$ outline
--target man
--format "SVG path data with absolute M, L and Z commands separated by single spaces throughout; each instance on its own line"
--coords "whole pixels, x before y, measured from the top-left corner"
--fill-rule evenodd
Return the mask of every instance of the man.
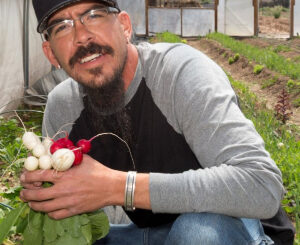
M 113 206 L 123 206 L 132 223 L 125 225 L 112 225 L 108 236 L 96 244 L 204 244 L 273 244 L 270 238 L 265 235 L 259 219 L 273 217 L 278 210 L 283 192 L 281 173 L 264 148 L 264 143 L 251 122 L 244 117 L 238 106 L 237 99 L 224 72 L 206 56 L 186 45 L 178 44 L 161 44 L 151 45 L 146 43 L 136 46 L 131 43 L 132 29 L 128 14 L 120 10 L 115 0 L 84 1 L 76 0 L 34 0 L 33 4 L 39 21 L 38 31 L 44 35 L 43 50 L 52 65 L 65 70 L 72 78 L 58 85 L 49 96 L 44 121 L 44 132 L 52 136 L 63 126 L 67 127 L 73 142 L 83 139 L 89 139 L 101 133 L 112 133 L 93 139 L 91 152 L 84 156 L 82 164 L 58 175 L 50 171 L 25 173 L 20 177 L 26 189 L 21 194 L 22 199 L 28 202 L 33 209 L 45 212 L 56 220 L 105 207 L 111 221 L 115 219 L 112 214 Z M 44 189 L 39 187 L 42 181 L 54 182 L 54 187 Z

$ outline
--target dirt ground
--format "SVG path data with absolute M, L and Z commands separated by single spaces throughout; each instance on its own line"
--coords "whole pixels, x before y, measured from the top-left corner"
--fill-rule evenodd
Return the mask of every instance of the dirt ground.
M 205 53 L 217 63 L 236 80 L 243 81 L 259 98 L 265 102 L 268 108 L 273 110 L 278 100 L 278 96 L 290 78 L 278 74 L 265 68 L 262 71 L 258 76 L 253 73 L 254 62 L 250 63 L 246 58 L 242 57 L 236 62 L 233 64 L 229 65 L 228 60 L 229 57 L 235 55 L 230 50 L 223 48 L 220 44 L 215 41 L 203 38 L 199 40 L 193 39 L 188 40 L 188 44 Z M 300 40 L 299 38 L 291 40 L 279 40 L 259 38 L 246 38 L 241 40 L 243 41 L 261 47 L 267 47 L 271 45 L 276 46 L 281 42 L 288 43 L 293 47 L 287 56 L 293 57 L 300 54 Z M 300 108 L 291 107 L 293 114 L 289 122 L 300 126 Z M 262 89 L 262 83 L 267 80 L 272 78 L 277 77 L 278 81 L 273 86 Z
M 277 19 L 276 19 L 272 16 L 264 16 L 260 15 L 259 18 L 258 22 L 259 26 L 259 34 L 267 35 L 270 34 L 275 34 L 280 35 L 284 34 L 288 35 L 290 31 L 290 21 L 289 19 L 285 17 L 281 17 Z

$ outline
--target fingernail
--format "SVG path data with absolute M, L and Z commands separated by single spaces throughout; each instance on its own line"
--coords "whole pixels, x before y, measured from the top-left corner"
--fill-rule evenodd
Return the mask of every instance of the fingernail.
M 23 182 L 25 182 L 25 175 L 23 173 L 20 177 L 20 180 Z
M 35 182 L 32 184 L 36 187 L 39 187 L 43 184 L 40 182 Z

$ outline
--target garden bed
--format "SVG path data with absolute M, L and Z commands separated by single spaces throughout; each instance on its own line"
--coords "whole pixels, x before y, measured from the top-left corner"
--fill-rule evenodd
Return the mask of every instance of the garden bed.
M 205 53 L 217 63 L 236 80 L 244 81 L 252 91 L 265 101 L 268 108 L 274 110 L 279 95 L 283 89 L 288 89 L 287 84 L 291 79 L 290 76 L 285 75 L 265 67 L 263 69 L 259 74 L 254 74 L 254 68 L 257 63 L 242 56 L 235 62 L 233 64 L 229 64 L 229 58 L 237 54 L 230 49 L 225 47 L 218 42 L 207 38 L 202 38 L 200 39 L 192 39 L 188 40 L 188 44 Z M 268 48 L 272 47 L 275 48 L 281 45 L 290 45 L 289 53 L 290 57 L 298 57 L 298 52 L 300 52 L 300 39 L 296 39 L 283 44 L 277 40 L 270 40 L 258 38 L 247 38 L 241 41 L 262 48 Z M 290 123 L 292 123 L 300 126 L 300 107 L 294 105 L 292 108 L 293 115 L 291 117 Z M 292 93 L 290 96 L 290 101 L 297 100 L 299 97 L 299 93 Z M 279 52 L 279 54 L 286 53 L 283 51 Z

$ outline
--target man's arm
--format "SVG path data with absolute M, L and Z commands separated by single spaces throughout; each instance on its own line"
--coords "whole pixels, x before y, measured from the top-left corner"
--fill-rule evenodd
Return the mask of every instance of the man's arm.
M 151 207 L 154 212 L 182 213 L 187 212 L 211 212 L 240 217 L 265 218 L 271 217 L 277 212 L 283 193 L 281 174 L 278 168 L 266 150 L 262 139 L 256 131 L 252 122 L 246 119 L 238 107 L 237 99 L 224 72 L 211 60 L 204 55 L 188 46 L 169 49 L 163 59 L 156 59 L 159 61 L 153 69 L 158 75 L 152 82 L 150 74 L 146 79 L 152 89 L 154 100 L 169 122 L 177 132 L 183 135 L 201 165 L 205 169 L 192 170 L 179 174 L 168 174 L 150 173 L 150 193 Z M 145 68 L 151 65 L 145 64 Z

